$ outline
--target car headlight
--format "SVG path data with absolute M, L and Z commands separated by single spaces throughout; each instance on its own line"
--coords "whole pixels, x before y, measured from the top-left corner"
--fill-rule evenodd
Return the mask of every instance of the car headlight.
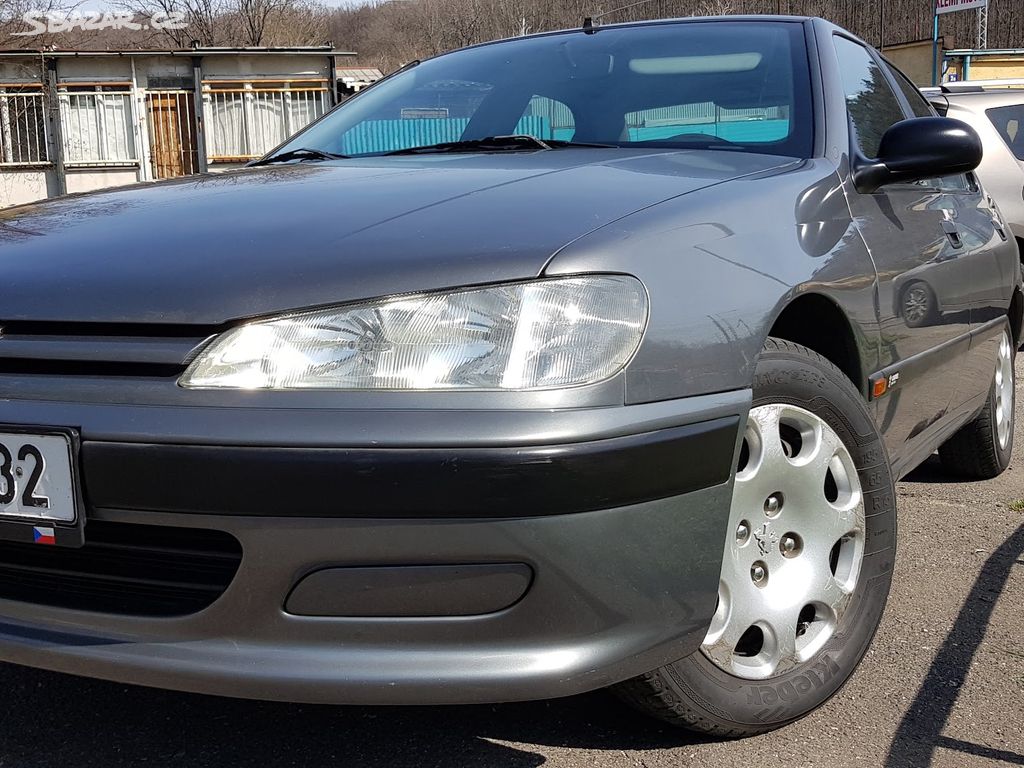
M 190 366 L 178 383 L 188 388 L 398 390 L 532 390 L 584 385 L 607 379 L 623 368 L 638 348 L 648 318 L 647 295 L 639 280 L 626 276 L 602 275 L 548 279 L 410 296 L 401 296 L 283 316 L 241 325 L 216 338 Z

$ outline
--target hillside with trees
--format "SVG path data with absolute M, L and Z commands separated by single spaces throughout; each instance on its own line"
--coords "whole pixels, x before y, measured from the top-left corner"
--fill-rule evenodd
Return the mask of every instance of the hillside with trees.
M 360 63 L 389 70 L 404 62 L 468 44 L 530 32 L 579 26 L 586 16 L 596 16 L 619 7 L 627 1 L 596 2 L 592 0 L 405 0 L 362 5 L 333 11 L 329 37 L 340 46 L 360 52 Z M 821 16 L 849 29 L 877 47 L 883 25 L 885 45 L 932 39 L 932 0 L 654 0 L 643 5 L 610 14 L 603 20 L 613 22 L 663 17 L 744 13 L 765 13 Z M 990 0 L 988 41 L 990 48 L 1024 47 L 1024 0 Z M 940 31 L 949 46 L 974 47 L 977 30 L 976 12 L 966 11 L 940 16 Z
M 194 40 L 203 45 L 275 46 L 333 43 L 340 49 L 359 52 L 358 64 L 390 70 L 408 61 L 474 43 L 526 33 L 578 26 L 585 17 L 604 15 L 605 23 L 661 17 L 745 13 L 774 13 L 823 16 L 855 32 L 876 46 L 884 33 L 885 45 L 931 39 L 932 0 L 655 0 L 616 12 L 625 0 L 371 0 L 333 9 L 311 0 L 112 0 L 111 6 L 142 15 L 174 11 L 182 12 L 189 24 L 185 30 L 88 32 L 79 30 L 42 37 L 18 37 L 11 33 L 24 28 L 20 14 L 42 6 L 33 0 L 0 0 L 0 48 L 54 46 L 83 49 L 188 47 Z M 990 0 L 989 48 L 1024 47 L 1024 0 Z M 940 30 L 948 46 L 973 47 L 977 32 L 976 12 L 968 11 L 943 15 Z

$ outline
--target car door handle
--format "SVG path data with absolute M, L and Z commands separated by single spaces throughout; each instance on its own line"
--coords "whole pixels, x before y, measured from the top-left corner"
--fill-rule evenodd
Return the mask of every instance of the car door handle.
M 947 219 L 942 222 L 942 228 L 946 236 L 954 248 L 960 248 L 964 245 L 956 223 Z
M 1005 229 L 1005 225 L 999 212 L 996 207 L 995 203 L 991 196 L 987 196 L 987 200 L 988 210 L 995 230 L 1004 243 L 1008 238 Z

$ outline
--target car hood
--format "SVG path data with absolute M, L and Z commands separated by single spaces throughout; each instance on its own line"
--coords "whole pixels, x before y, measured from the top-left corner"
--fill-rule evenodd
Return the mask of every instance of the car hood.
M 765 172 L 788 163 L 784 158 L 719 151 L 667 152 L 569 149 L 531 153 L 398 157 L 267 166 L 67 197 L 0 211 L 0 320 L 216 324 L 234 319 L 389 294 L 535 277 L 560 247 L 610 222 L 653 204 L 741 176 Z

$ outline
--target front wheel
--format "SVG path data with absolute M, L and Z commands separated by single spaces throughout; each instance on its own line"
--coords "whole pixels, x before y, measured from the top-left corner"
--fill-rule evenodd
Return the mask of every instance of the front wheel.
M 730 511 L 716 613 L 699 652 L 618 686 L 618 692 L 633 705 L 670 722 L 719 736 L 744 736 L 770 730 L 795 720 L 824 703 L 849 678 L 866 651 L 882 617 L 892 576 L 896 525 L 894 483 L 884 445 L 862 397 L 838 369 L 809 348 L 769 338 L 756 369 L 753 398 L 740 453 Z

